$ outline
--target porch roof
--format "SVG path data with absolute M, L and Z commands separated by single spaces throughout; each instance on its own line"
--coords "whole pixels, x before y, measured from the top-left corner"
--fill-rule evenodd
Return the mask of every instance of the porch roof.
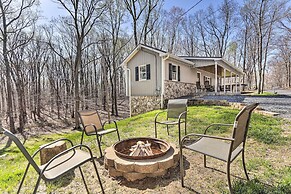
M 216 61 L 218 65 L 219 66 L 226 69 L 226 70 L 230 72 L 234 72 L 236 74 L 242 75 L 244 74 L 242 70 L 239 68 L 232 65 L 231 63 L 224 59 L 220 57 L 209 57 L 185 56 L 180 56 L 180 57 L 193 62 L 197 68 L 201 68 L 214 67 Z M 205 61 L 208 61 L 208 63 L 205 63 Z M 203 61 L 203 63 L 200 62 Z M 212 63 L 213 61 L 213 65 Z

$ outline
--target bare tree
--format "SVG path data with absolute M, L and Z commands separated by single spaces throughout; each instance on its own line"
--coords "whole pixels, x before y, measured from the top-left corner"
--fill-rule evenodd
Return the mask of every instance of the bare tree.
M 13 102 L 11 73 L 12 71 L 10 58 L 12 52 L 13 52 L 30 41 L 33 35 L 24 36 L 23 32 L 33 25 L 37 19 L 36 15 L 34 11 L 32 11 L 32 7 L 36 4 L 36 0 L 26 0 L 10 1 L 6 1 L 0 0 L 0 16 L 1 20 L 0 33 L 0 37 L 2 46 L 2 50 L 3 62 L 5 66 L 6 89 L 7 97 L 7 115 L 9 119 L 9 126 L 10 130 L 14 133 L 16 132 L 15 127 L 13 115 Z M 7 143 L 8 147 L 11 143 L 11 141 Z
M 274 26 L 285 14 L 285 6 L 286 2 L 284 1 L 257 0 L 255 1 L 251 1 L 247 2 L 244 6 L 244 10 L 246 13 L 246 17 L 248 17 L 253 29 L 255 33 L 255 39 L 257 43 L 257 59 L 258 81 L 258 93 L 263 93 L 264 89 L 264 80 L 270 46 L 274 32 Z
M 81 65 L 84 46 L 84 39 L 90 32 L 103 12 L 105 7 L 100 0 L 76 0 L 72 1 L 68 0 L 55 0 L 68 12 L 71 19 L 67 19 L 67 25 L 74 27 L 74 34 L 76 45 L 76 53 L 73 66 L 74 88 L 75 112 L 75 127 L 78 128 L 79 126 L 79 120 L 76 115 L 79 110 L 80 103 L 79 84 L 79 73 Z

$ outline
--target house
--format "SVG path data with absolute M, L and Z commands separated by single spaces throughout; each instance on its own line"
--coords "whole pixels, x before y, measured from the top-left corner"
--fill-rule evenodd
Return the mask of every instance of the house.
M 177 56 L 166 52 L 146 45 L 140 44 L 130 53 L 122 63 L 122 67 L 124 68 L 126 77 L 126 95 L 129 96 L 130 110 L 131 115 L 133 115 L 159 108 L 163 108 L 165 99 L 177 98 L 183 96 L 196 95 L 202 92 L 212 92 L 216 94 L 223 92 L 238 93 L 241 89 L 241 80 L 243 73 L 241 70 L 233 66 L 223 59 L 216 57 L 205 57 Z

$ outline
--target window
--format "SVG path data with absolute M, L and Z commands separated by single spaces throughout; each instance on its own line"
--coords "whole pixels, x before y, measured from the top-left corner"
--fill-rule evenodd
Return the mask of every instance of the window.
M 135 81 L 151 80 L 150 79 L 150 64 L 147 64 L 145 65 L 136 66 L 135 68 Z
M 139 66 L 139 80 L 146 80 L 147 78 L 147 76 L 146 65 L 141 65 L 143 66 Z
M 172 65 L 172 80 L 177 81 L 177 66 L 176 65 Z
M 200 82 L 201 80 L 201 73 L 199 72 L 197 72 L 197 82 Z
M 170 62 L 169 64 L 169 80 L 178 81 L 180 81 L 180 66 L 174 65 L 173 66 Z

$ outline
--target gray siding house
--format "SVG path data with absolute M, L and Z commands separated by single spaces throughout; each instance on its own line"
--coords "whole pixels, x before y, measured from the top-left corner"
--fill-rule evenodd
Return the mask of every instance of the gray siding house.
M 130 53 L 122 63 L 122 67 L 125 69 L 126 95 L 129 96 L 130 110 L 131 115 L 134 115 L 154 109 L 163 108 L 165 99 L 176 98 L 189 95 L 196 95 L 202 92 L 213 92 L 217 94 L 229 92 L 232 93 L 238 93 L 241 89 L 241 80 L 243 73 L 241 70 L 233 66 L 223 59 L 219 58 L 194 57 L 190 56 L 177 56 L 155 48 L 140 44 Z

